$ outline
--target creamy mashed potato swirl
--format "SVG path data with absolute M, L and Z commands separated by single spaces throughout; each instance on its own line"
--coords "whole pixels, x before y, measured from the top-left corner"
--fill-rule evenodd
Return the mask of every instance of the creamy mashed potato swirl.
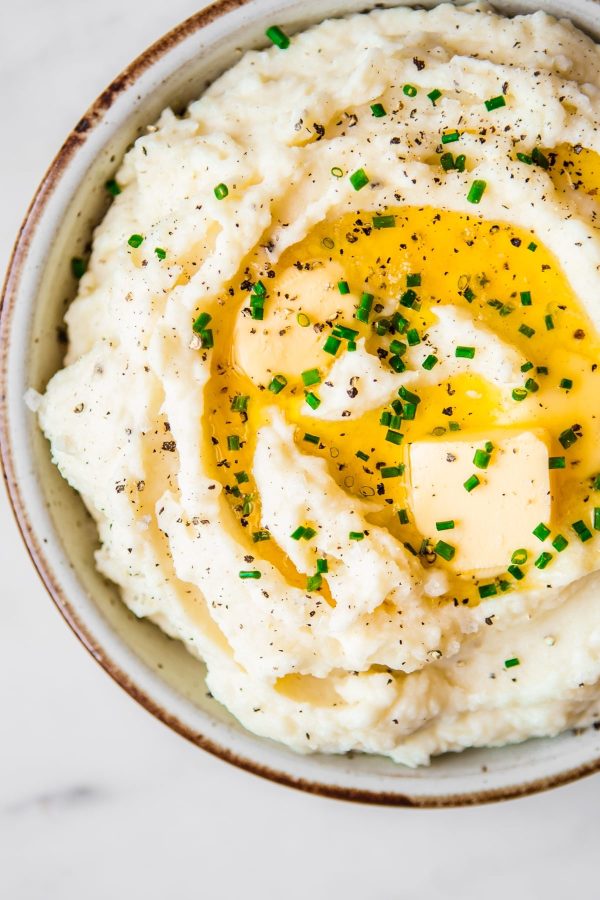
M 97 566 L 117 584 L 134 614 L 151 619 L 207 663 L 209 690 L 249 729 L 301 751 L 380 753 L 414 767 L 445 751 L 517 741 L 596 721 L 600 696 L 600 556 L 599 291 L 600 49 L 575 28 L 541 13 L 508 20 L 480 4 L 431 10 L 389 9 L 327 22 L 291 38 L 289 47 L 247 53 L 178 118 L 170 109 L 128 152 L 116 177 L 119 192 L 96 232 L 86 272 L 68 314 L 68 357 L 40 400 L 39 419 L 62 475 L 80 492 L 99 529 Z

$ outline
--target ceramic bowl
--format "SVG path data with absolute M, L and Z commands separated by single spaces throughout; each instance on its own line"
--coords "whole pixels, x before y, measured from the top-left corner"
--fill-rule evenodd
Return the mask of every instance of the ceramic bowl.
M 168 104 L 180 111 L 203 91 L 204 86 L 237 60 L 245 49 L 265 46 L 264 28 L 276 22 L 291 33 L 323 18 L 364 10 L 367 0 L 221 0 L 181 24 L 146 51 L 118 76 L 74 127 L 38 189 L 19 234 L 5 284 L 1 320 L 1 443 L 5 477 L 16 518 L 33 562 L 61 614 L 90 652 L 114 679 L 150 712 L 201 748 L 254 773 L 313 793 L 375 803 L 425 807 L 467 804 L 518 796 L 567 782 L 600 768 L 600 733 L 593 729 L 498 749 L 451 754 L 435 759 L 429 768 L 410 770 L 379 757 L 360 755 L 298 755 L 280 745 L 247 733 L 206 691 L 202 666 L 178 643 L 147 622 L 137 620 L 120 601 L 117 590 L 94 570 L 93 552 L 98 542 L 95 527 L 77 494 L 68 487 L 50 461 L 49 449 L 23 399 L 29 386 L 41 390 L 60 365 L 64 351 L 61 324 L 65 308 L 75 291 L 68 261 L 82 253 L 107 206 L 105 184 L 129 145 Z M 508 15 L 540 8 L 569 18 L 600 40 L 600 6 L 593 0 L 541 0 L 530 2 L 504 0 L 495 6 Z

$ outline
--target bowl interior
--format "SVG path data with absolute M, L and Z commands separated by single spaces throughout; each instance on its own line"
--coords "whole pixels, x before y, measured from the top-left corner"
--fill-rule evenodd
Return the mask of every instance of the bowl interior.
M 135 63 L 82 119 L 49 172 L 33 204 L 7 280 L 2 323 L 4 385 L 3 408 L 3 455 L 10 493 L 31 554 L 60 609 L 96 658 L 135 696 L 151 710 L 201 746 L 257 772 L 313 790 L 360 799 L 423 805 L 470 802 L 521 793 L 592 771 L 600 754 L 600 734 L 592 730 L 495 750 L 472 751 L 437 758 L 429 769 L 409 770 L 378 757 L 299 756 L 267 740 L 250 735 L 207 693 L 202 665 L 156 627 L 134 617 L 121 602 L 116 588 L 96 572 L 93 555 L 98 543 L 96 529 L 77 494 L 69 488 L 51 462 L 48 447 L 22 397 L 29 386 L 41 390 L 61 364 L 65 349 L 62 318 L 77 288 L 70 271 L 70 258 L 86 254 L 93 230 L 108 206 L 104 182 L 112 175 L 128 146 L 168 104 L 180 112 L 214 77 L 237 60 L 244 50 L 265 45 L 264 28 L 276 21 L 291 32 L 328 16 L 364 10 L 361 0 L 292 2 L 226 0 L 187 22 Z M 598 39 L 600 35 L 600 8 L 594 1 L 529 3 L 507 0 L 495 6 L 509 15 L 539 7 L 570 18 Z

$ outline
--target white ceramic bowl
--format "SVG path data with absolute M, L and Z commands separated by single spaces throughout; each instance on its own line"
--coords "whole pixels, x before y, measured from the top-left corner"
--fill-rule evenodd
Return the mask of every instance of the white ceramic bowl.
M 207 694 L 201 665 L 153 625 L 136 619 L 121 602 L 116 589 L 95 571 L 92 553 L 98 542 L 95 527 L 80 501 L 51 463 L 48 448 L 23 400 L 27 387 L 42 389 L 62 363 L 61 322 L 65 307 L 75 290 L 68 261 L 82 252 L 108 204 L 103 186 L 130 143 L 169 104 L 179 111 L 246 49 L 264 46 L 264 28 L 276 22 L 291 33 L 325 17 L 364 10 L 367 0 L 221 0 L 175 28 L 130 65 L 97 100 L 72 131 L 39 187 L 19 234 L 5 284 L 1 320 L 1 443 L 5 477 L 18 523 L 36 568 L 63 616 L 95 658 L 121 686 L 161 720 L 199 746 L 254 773 L 315 793 L 384 804 L 432 806 L 467 804 L 518 796 L 572 780 L 600 768 L 600 733 L 594 730 L 492 750 L 478 750 L 436 758 L 429 769 L 410 770 L 379 757 L 298 755 L 277 744 L 248 733 Z M 566 17 L 600 40 L 600 7 L 595 0 L 499 0 L 495 6 L 508 15 L 540 8 Z

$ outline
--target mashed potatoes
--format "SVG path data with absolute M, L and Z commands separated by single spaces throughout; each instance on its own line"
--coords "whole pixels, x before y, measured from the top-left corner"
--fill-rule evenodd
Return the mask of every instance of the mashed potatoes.
M 98 568 L 121 587 L 123 599 L 138 616 L 150 618 L 208 664 L 208 688 L 249 729 L 302 751 L 381 753 L 413 767 L 444 751 L 523 740 L 592 722 L 600 713 L 600 556 L 599 294 L 600 50 L 580 32 L 541 13 L 507 20 L 484 6 L 393 9 L 331 21 L 291 38 L 289 46 L 248 53 L 179 118 L 168 109 L 127 154 L 112 189 L 119 192 L 94 237 L 92 255 L 67 318 L 70 342 L 65 368 L 50 381 L 38 413 L 61 473 L 81 494 L 99 529 Z

